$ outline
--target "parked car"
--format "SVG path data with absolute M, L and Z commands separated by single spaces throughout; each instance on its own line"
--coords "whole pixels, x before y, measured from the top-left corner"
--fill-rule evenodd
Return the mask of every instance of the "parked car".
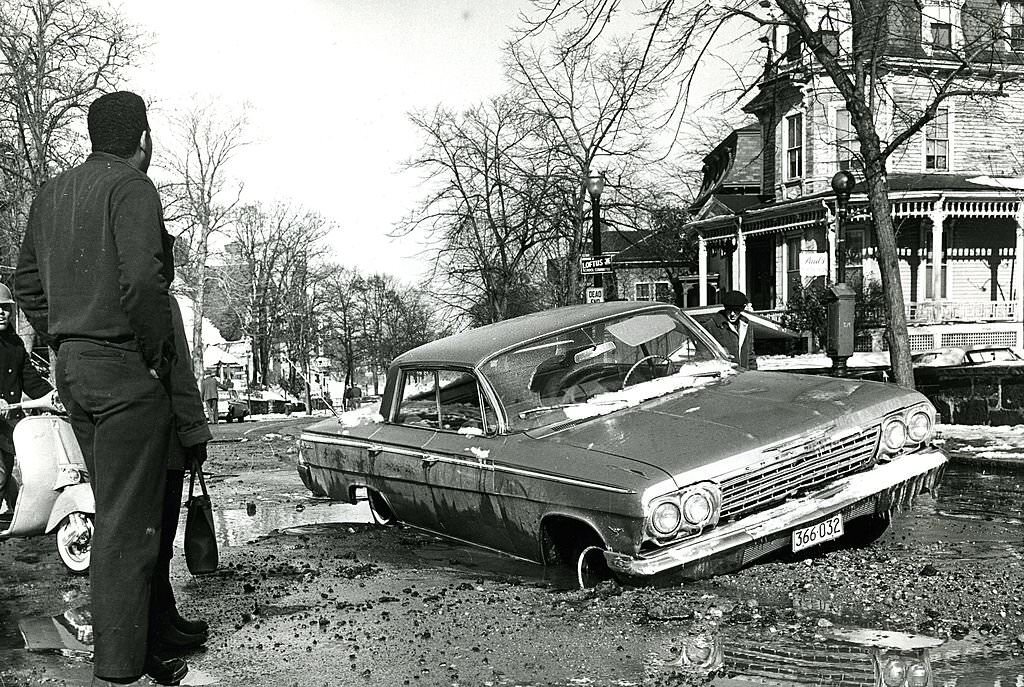
M 1014 364 L 1024 362 L 1024 358 L 1014 349 L 1008 346 L 992 345 L 980 345 L 968 348 L 948 347 L 920 352 L 912 355 L 912 364 L 916 367 L 946 367 L 966 365 L 1001 364 Z
M 219 413 L 218 417 L 229 423 L 235 419 L 239 422 L 243 422 L 245 417 L 250 414 L 249 404 L 241 397 L 237 391 L 231 390 L 229 391 L 221 391 L 219 395 Z
M 700 326 L 674 306 L 659 303 L 613 302 L 550 310 L 497 323 L 429 343 L 398 356 L 389 369 L 379 414 L 372 422 L 348 427 L 335 418 L 310 426 L 300 435 L 298 469 L 302 481 L 314 494 L 354 502 L 365 497 L 378 523 L 398 522 L 544 564 L 573 564 L 583 585 L 610 575 L 627 581 L 669 572 L 695 578 L 732 570 L 779 551 L 799 552 L 840 538 L 842 543 L 867 543 L 889 525 L 890 513 L 937 484 L 948 458 L 932 444 L 935 410 L 923 395 L 894 385 L 780 372 L 740 371 Z

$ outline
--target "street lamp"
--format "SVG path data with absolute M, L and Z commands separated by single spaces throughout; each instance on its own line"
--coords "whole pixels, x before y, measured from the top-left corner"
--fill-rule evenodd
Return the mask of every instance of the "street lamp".
M 845 283 L 845 268 L 846 259 L 845 242 L 845 225 L 848 203 L 853 189 L 856 183 L 856 178 L 854 174 L 846 170 L 840 170 L 832 177 L 831 186 L 836 197 L 837 215 L 836 250 L 837 260 L 837 283 Z
M 598 173 L 589 173 L 586 179 L 586 186 L 590 196 L 591 202 L 592 236 L 592 247 L 591 254 L 593 258 L 598 258 L 601 254 L 600 215 L 600 197 L 605 187 L 605 177 L 604 172 Z M 603 288 L 602 273 L 595 273 L 593 285 L 598 288 Z
M 851 194 L 856 182 L 855 176 L 850 171 L 840 170 L 832 177 L 831 186 L 836 198 L 836 282 L 829 287 L 827 322 L 828 354 L 833 364 L 833 374 L 839 377 L 846 376 L 847 359 L 853 354 L 854 340 L 855 295 L 852 289 L 845 283 L 846 271 L 845 226 L 848 205 Z

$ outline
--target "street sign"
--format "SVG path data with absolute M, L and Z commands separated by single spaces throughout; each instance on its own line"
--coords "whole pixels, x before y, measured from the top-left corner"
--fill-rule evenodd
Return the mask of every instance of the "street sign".
M 604 289 L 601 287 L 586 287 L 586 303 L 599 303 L 604 302 Z
M 602 274 L 609 274 L 613 272 L 611 265 L 612 261 L 612 255 L 598 255 L 600 256 L 580 257 L 581 274 L 585 275 Z

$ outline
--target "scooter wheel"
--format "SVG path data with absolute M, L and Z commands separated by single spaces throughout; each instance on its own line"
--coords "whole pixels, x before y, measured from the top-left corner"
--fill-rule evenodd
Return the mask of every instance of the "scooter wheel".
M 73 512 L 64 519 L 56 531 L 56 543 L 58 552 L 62 561 L 72 574 L 85 574 L 89 569 L 91 557 L 91 547 L 94 530 L 93 516 L 79 512 Z

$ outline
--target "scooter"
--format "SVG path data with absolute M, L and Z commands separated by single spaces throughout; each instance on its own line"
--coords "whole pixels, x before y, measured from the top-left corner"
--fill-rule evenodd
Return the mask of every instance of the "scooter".
M 44 410 L 45 414 L 25 416 L 14 428 L 15 462 L 6 488 L 13 509 L 0 515 L 0 539 L 33 536 L 55 532 L 57 551 L 63 563 L 72 573 L 83 574 L 89 569 L 94 528 L 95 502 L 83 456 L 68 419 L 59 414 L 62 410 L 54 393 L 42 398 L 9 405 L 8 410 Z

